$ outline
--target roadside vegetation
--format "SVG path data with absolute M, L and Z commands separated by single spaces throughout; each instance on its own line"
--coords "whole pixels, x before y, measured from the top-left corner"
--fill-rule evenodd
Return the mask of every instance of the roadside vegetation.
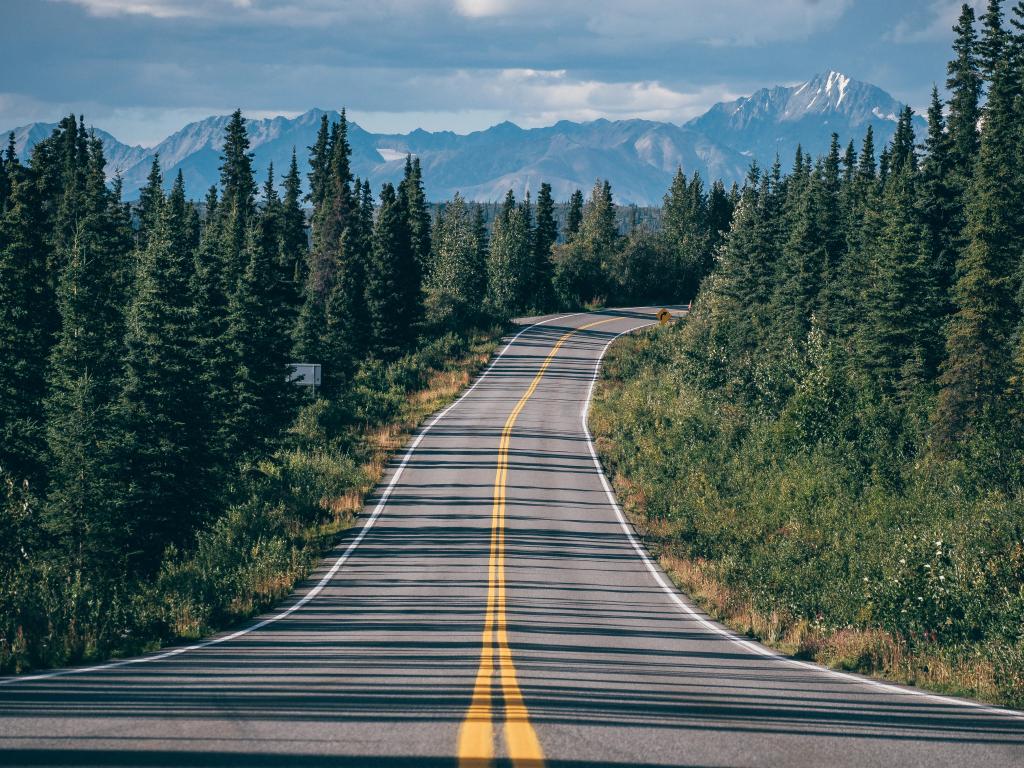
M 798 154 L 791 174 L 753 169 L 711 275 L 704 282 L 690 317 L 679 325 L 620 342 L 610 354 L 592 418 L 601 454 L 630 513 L 667 570 L 715 617 L 805 659 L 1024 708 L 1024 298 L 1024 99 L 1024 6 L 1018 7 L 1007 32 L 997 3 L 990 3 L 978 36 L 973 10 L 964 5 L 949 73 L 950 103 L 933 96 L 923 156 L 919 155 L 908 109 L 900 117 L 899 130 L 877 164 L 869 133 L 858 155 L 834 141 L 830 155 L 815 161 Z
M 512 316 L 605 303 L 672 296 L 693 282 L 715 234 L 728 223 L 732 202 L 720 183 L 706 196 L 700 179 L 678 175 L 668 197 L 663 235 L 653 231 L 634 209 L 628 238 L 620 235 L 610 184 L 598 181 L 588 201 L 578 191 L 568 203 L 561 233 L 549 184 L 542 184 L 536 202 L 508 197 L 488 211 L 457 196 L 430 215 L 418 161 L 410 157 L 399 185 L 384 184 L 378 195 L 351 174 L 346 118 L 330 125 L 325 115 L 310 154 L 306 195 L 296 154 L 280 184 L 271 167 L 261 189 L 254 178 L 245 119 L 236 111 L 225 129 L 220 180 L 200 206 L 186 199 L 182 175 L 166 180 L 157 157 L 137 203 L 122 202 L 120 183 L 107 184 L 102 143 L 71 115 L 21 163 L 12 137 L 0 160 L 0 463 L 0 673 L 79 662 L 207 634 L 266 608 L 289 591 L 351 522 L 389 457 L 417 422 L 456 393 L 485 359 Z M 320 363 L 323 379 L 316 393 L 288 381 L 289 363 Z

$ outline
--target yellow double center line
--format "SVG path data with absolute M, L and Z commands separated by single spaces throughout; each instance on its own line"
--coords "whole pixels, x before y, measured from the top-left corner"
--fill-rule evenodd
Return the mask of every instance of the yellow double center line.
M 458 755 L 460 768 L 485 768 L 494 764 L 495 741 L 493 691 L 496 670 L 501 687 L 504 715 L 504 735 L 509 757 L 516 768 L 544 768 L 544 755 L 539 740 L 529 720 L 529 714 L 521 693 L 508 641 L 506 613 L 505 562 L 505 517 L 509 451 L 514 424 L 560 349 L 571 336 L 579 332 L 619 318 L 608 318 L 584 325 L 561 336 L 547 355 L 531 383 L 506 420 L 499 443 L 492 507 L 487 606 L 482 637 L 481 656 L 471 701 L 459 732 Z

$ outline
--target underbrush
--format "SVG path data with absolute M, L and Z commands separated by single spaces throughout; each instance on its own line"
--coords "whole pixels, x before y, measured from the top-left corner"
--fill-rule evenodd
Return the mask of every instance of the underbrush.
M 287 594 L 316 567 L 323 554 L 354 521 L 366 494 L 377 484 L 391 455 L 405 443 L 410 432 L 428 415 L 452 400 L 491 356 L 499 336 L 499 330 L 467 336 L 449 334 L 392 363 L 367 362 L 341 397 L 308 401 L 272 456 L 241 466 L 226 495 L 225 512 L 197 533 L 194 545 L 185 550 L 168 548 L 153 578 L 130 580 L 118 575 L 117 563 L 105 572 L 82 573 L 61 553 L 48 553 L 42 544 L 32 551 L 0 545 L 0 671 L 19 673 L 32 668 L 51 667 L 153 650 L 163 644 L 202 637 L 264 611 Z M 0 540 L 32 543 L 40 538 L 39 507 L 31 489 L 5 480 L 0 490 Z
M 1019 707 L 1024 705 L 1024 499 L 1016 478 L 998 463 L 1020 464 L 1021 459 L 980 440 L 956 458 L 940 458 L 932 452 L 912 413 L 863 394 L 811 365 L 799 379 L 790 398 L 775 412 L 763 412 L 721 386 L 705 385 L 681 330 L 668 328 L 618 342 L 610 352 L 590 420 L 600 454 L 631 517 L 668 572 L 714 617 L 789 653 L 827 665 Z

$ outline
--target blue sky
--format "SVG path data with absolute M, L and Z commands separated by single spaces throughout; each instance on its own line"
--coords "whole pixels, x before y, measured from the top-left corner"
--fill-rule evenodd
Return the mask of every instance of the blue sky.
M 153 144 L 187 122 L 240 107 L 250 116 L 300 113 L 312 107 L 347 107 L 354 119 L 369 130 L 403 132 L 418 127 L 468 132 L 508 119 L 527 127 L 553 124 L 556 120 L 637 117 L 682 122 L 714 104 L 768 85 L 797 83 L 829 68 L 874 83 L 917 108 L 925 107 L 932 82 L 943 83 L 958 0 L 4 0 L 0 30 L 0 129 L 55 118 L 70 111 L 84 112 L 89 121 L 129 143 Z

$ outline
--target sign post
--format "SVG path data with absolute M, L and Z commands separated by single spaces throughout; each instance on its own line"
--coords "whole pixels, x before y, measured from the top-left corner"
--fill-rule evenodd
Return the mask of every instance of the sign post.
M 317 387 L 321 385 L 321 364 L 311 363 L 292 363 L 287 365 L 289 372 L 288 377 L 288 381 L 299 386 L 311 386 L 313 395 L 315 397 Z

